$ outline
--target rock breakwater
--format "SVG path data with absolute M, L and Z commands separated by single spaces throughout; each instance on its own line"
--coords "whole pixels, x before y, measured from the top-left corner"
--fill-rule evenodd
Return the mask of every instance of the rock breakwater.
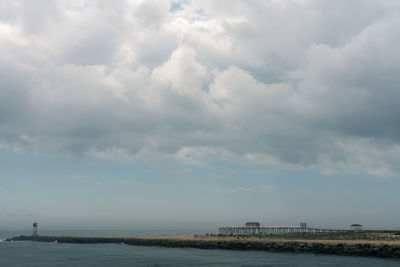
M 18 236 L 5 241 L 27 241 L 50 242 L 84 244 L 97 243 L 95 244 L 106 243 L 115 243 L 140 246 L 153 246 L 177 248 L 221 249 L 234 250 L 253 250 L 275 252 L 282 252 L 332 254 L 337 255 L 366 256 L 392 258 L 400 258 L 400 244 L 382 244 L 366 243 L 362 241 L 344 242 L 331 242 L 333 243 L 318 241 L 299 241 L 281 240 L 277 241 L 267 240 L 240 240 L 217 238 L 210 239 L 206 238 L 180 238 L 175 236 L 167 237 L 77 237 L 55 236 Z

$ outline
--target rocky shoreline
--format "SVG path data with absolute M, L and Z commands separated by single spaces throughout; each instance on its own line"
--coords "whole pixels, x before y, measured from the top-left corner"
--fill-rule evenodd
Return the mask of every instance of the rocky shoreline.
M 376 244 L 364 242 L 362 240 L 350 242 L 336 242 L 332 243 L 319 241 L 298 241 L 282 240 L 278 241 L 268 240 L 250 240 L 218 239 L 197 238 L 187 239 L 180 239 L 174 236 L 161 238 L 159 237 L 78 237 L 56 236 L 20 236 L 8 239 L 5 241 L 26 241 L 88 244 L 114 243 L 141 246 L 153 246 L 177 248 L 221 249 L 234 250 L 253 250 L 273 252 L 315 253 L 320 254 L 378 257 L 391 258 L 400 258 L 400 245 L 396 244 Z

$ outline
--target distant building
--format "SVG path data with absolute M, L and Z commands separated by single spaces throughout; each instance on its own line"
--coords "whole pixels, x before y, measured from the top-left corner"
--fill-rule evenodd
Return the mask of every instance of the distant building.
M 245 225 L 245 227 L 250 228 L 258 228 L 260 227 L 260 223 L 258 222 L 247 222 Z
M 358 224 L 354 224 L 350 225 L 351 230 L 362 230 L 362 225 Z
M 307 227 L 307 223 L 303 222 L 300 223 L 300 228 L 302 229 L 306 229 Z

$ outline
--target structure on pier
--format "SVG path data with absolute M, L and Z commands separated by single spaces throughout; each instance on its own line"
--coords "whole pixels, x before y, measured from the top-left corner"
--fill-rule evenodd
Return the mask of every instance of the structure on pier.
M 223 227 L 219 227 L 219 233 L 225 235 L 240 235 L 263 234 L 277 234 L 300 233 L 309 233 L 330 232 L 342 232 L 347 230 L 332 229 L 324 228 L 308 228 L 306 223 L 302 222 L 299 226 L 273 226 L 261 227 L 259 223 L 252 222 L 248 222 L 243 226 L 234 227 L 230 226 Z
M 362 230 L 362 225 L 358 224 L 354 224 L 350 225 L 351 230 Z
M 38 236 L 38 224 L 39 223 L 35 222 L 33 224 L 33 229 L 32 236 Z
M 260 227 L 260 223 L 258 222 L 247 222 L 245 225 L 245 227 L 254 228 L 258 228 Z

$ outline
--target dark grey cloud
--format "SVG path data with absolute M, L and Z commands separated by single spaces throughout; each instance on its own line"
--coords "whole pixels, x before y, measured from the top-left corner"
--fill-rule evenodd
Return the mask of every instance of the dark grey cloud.
M 339 171 L 364 172 L 379 175 L 398 174 L 400 147 L 399 108 L 396 101 L 400 98 L 399 57 L 397 46 L 400 40 L 399 17 L 400 4 L 396 1 L 252 1 L 121 1 L 114 2 L 92 1 L 53 1 L 47 6 L 44 1 L 34 1 L 37 5 L 16 1 L 7 1 L 0 7 L 0 78 L 0 148 L 19 151 L 103 157 L 118 160 L 175 160 L 192 164 L 201 163 L 203 158 L 210 156 L 232 161 L 272 165 L 287 168 L 308 168 L 328 173 Z

